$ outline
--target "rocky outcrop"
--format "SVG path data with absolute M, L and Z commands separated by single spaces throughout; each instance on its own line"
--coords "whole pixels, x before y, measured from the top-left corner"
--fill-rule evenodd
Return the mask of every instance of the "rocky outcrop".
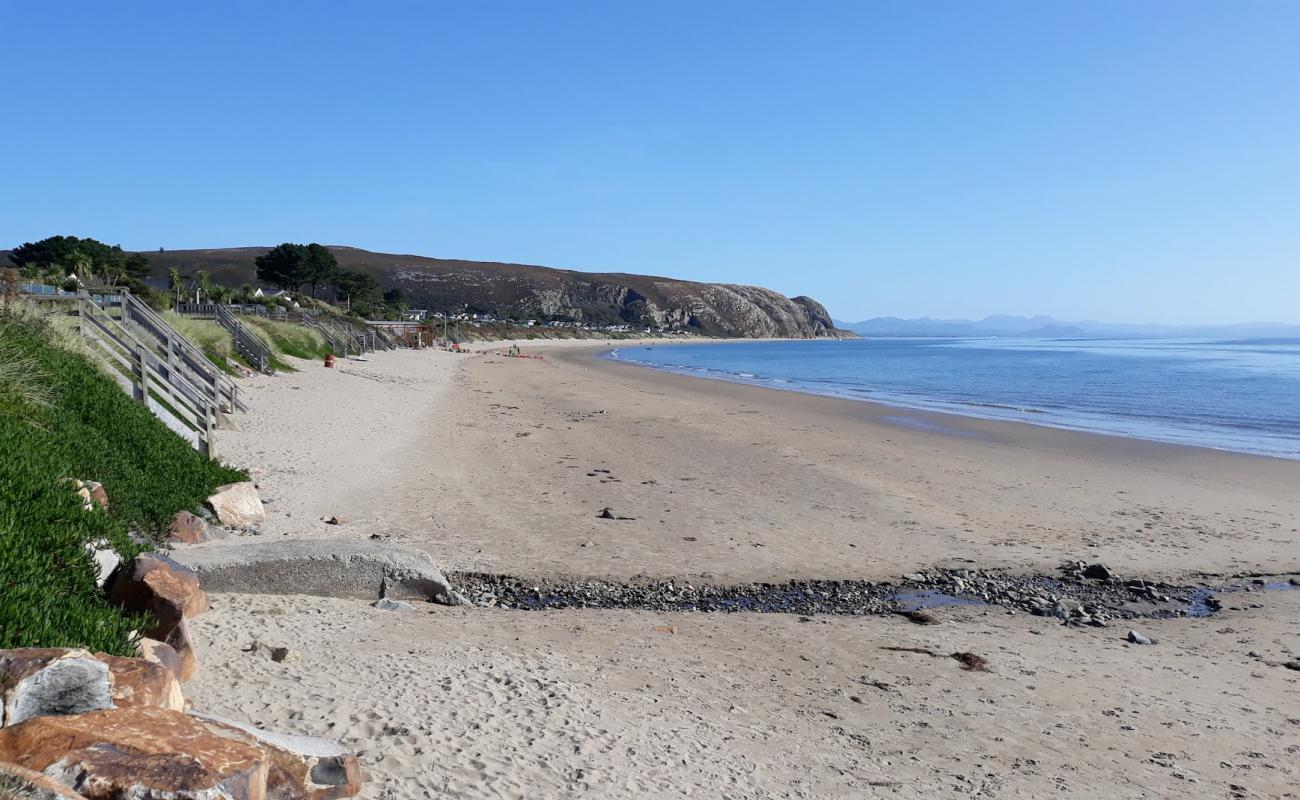
M 254 528 L 266 521 L 266 513 L 255 485 L 251 482 L 247 481 L 220 486 L 216 489 L 206 502 L 222 524 L 236 528 Z
M 277 594 L 301 594 L 336 597 L 412 599 L 440 599 L 451 603 L 453 592 L 446 578 L 433 560 L 421 551 L 370 540 L 337 539 L 279 540 L 232 544 L 216 544 L 178 549 L 173 556 L 194 571 L 207 589 L 214 592 Z
M 714 336 L 811 338 L 825 336 L 853 336 L 849 332 L 837 330 L 822 305 L 806 297 L 789 298 L 769 289 L 752 286 L 704 283 L 625 273 L 588 273 L 530 265 L 441 259 L 378 253 L 347 247 L 332 247 L 340 266 L 376 277 L 385 289 L 399 288 L 413 305 L 433 309 L 466 308 L 495 315 L 558 316 L 581 322 L 629 324 L 690 331 Z M 256 281 L 254 261 L 266 248 L 170 251 L 165 254 L 146 253 L 158 278 L 175 265 L 190 273 L 206 269 L 217 282 L 233 286 Z

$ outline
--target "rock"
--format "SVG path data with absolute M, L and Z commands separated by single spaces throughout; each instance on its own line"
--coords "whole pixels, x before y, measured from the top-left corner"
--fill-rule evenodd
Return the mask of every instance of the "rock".
M 1117 577 L 1110 569 L 1103 564 L 1099 563 L 1095 563 L 1087 566 L 1082 573 L 1085 578 L 1097 580 L 1110 580 Z
M 1282 666 L 1290 670 L 1296 671 L 1300 671 L 1300 660 L 1289 660 L 1291 661 L 1284 662 Z
M 152 553 L 146 553 L 138 556 L 118 571 L 111 585 L 108 596 L 110 601 L 131 613 L 148 613 L 156 620 L 155 624 L 143 631 L 145 636 L 167 642 L 180 652 L 181 648 L 172 639 L 171 634 L 184 620 L 205 612 L 209 604 L 206 595 L 200 587 L 198 578 L 194 571 L 168 557 Z
M 920 573 L 908 573 L 902 576 L 904 580 L 915 583 L 926 583 L 926 577 Z
M 200 544 L 214 538 L 210 534 L 210 529 L 219 531 L 222 529 L 211 527 L 205 519 L 188 511 L 180 511 L 173 517 L 170 527 L 167 541 L 171 543 L 194 544 Z
M 302 661 L 302 654 L 287 647 L 273 647 L 270 653 L 272 661 L 279 663 L 297 663 Z
M 112 680 L 108 665 L 82 649 L 52 648 L 21 648 L 0 651 L 0 727 L 8 727 L 40 716 L 76 714 L 112 707 Z
M 186 625 L 182 622 L 173 629 L 167 636 L 164 642 L 176 655 L 180 666 L 176 676 L 183 682 L 189 682 L 198 672 L 198 661 L 197 652 L 189 635 Z
M 208 591 L 271 594 L 303 594 L 320 596 L 425 600 L 453 594 L 450 584 L 432 559 L 425 552 L 369 539 L 326 539 L 304 540 L 283 539 L 250 543 L 242 542 L 237 546 L 217 544 L 192 547 L 172 554 L 175 558 L 195 571 Z
M 1248 657 L 1252 658 L 1259 659 L 1263 657 L 1261 653 L 1254 650 L 1252 650 L 1247 653 Z
M 90 511 L 98 509 L 107 511 L 109 505 L 107 494 L 103 486 L 99 482 L 74 479 L 68 479 L 75 492 L 81 497 L 83 510 Z
M 269 645 L 259 640 L 253 640 L 247 647 L 243 648 L 245 652 L 264 657 L 278 663 L 298 663 L 302 661 L 302 655 L 297 651 L 287 647 Z
M 12 763 L 0 762 L 0 797 L 15 800 L 86 800 L 83 796 L 62 785 L 45 775 Z
M 414 606 L 402 601 L 396 601 L 386 598 L 381 598 L 370 605 L 375 608 L 392 611 L 415 611 Z
M 182 620 L 196 617 L 208 609 L 208 601 L 205 593 L 200 587 L 198 576 L 192 569 L 170 557 L 157 553 L 144 553 L 137 556 L 120 571 L 109 591 L 109 598 L 130 612 L 150 612 L 162 623 L 173 622 L 177 624 Z
M 1140 645 L 1154 645 L 1156 642 L 1135 630 L 1129 630 L 1126 638 L 1128 642 Z
M 85 546 L 96 566 L 96 582 L 101 589 L 107 584 L 113 573 L 121 563 L 121 558 L 108 542 L 104 540 L 87 543 Z
M 333 525 L 340 525 L 343 523 L 342 519 L 336 516 L 331 516 L 323 520 L 328 524 Z
M 266 800 L 270 758 L 253 738 L 230 728 L 216 731 L 182 713 L 158 708 L 134 707 L 58 717 L 40 717 L 0 730 L 0 758 L 43 773 L 91 800 L 117 800 L 121 798 L 166 798 L 170 800 Z
M 119 707 L 146 706 L 181 711 L 185 710 L 185 699 L 181 690 L 178 675 L 162 664 L 142 658 L 125 658 L 99 653 L 95 656 L 107 665 L 113 678 L 111 692 L 114 706 Z
M 357 759 L 336 742 L 324 738 L 290 735 L 266 731 L 245 723 L 214 715 L 196 714 L 198 718 L 211 724 L 228 726 L 254 738 L 268 753 L 271 759 L 268 786 L 273 797 L 282 792 L 293 797 L 304 797 L 310 800 L 332 800 L 356 795 L 361 789 L 361 776 Z
M 179 678 L 183 670 L 181 657 L 174 648 L 163 642 L 143 636 L 137 644 L 137 657 L 164 666 Z
M 251 528 L 262 524 L 267 517 L 255 485 L 248 481 L 219 486 L 206 501 L 222 524 L 238 528 Z

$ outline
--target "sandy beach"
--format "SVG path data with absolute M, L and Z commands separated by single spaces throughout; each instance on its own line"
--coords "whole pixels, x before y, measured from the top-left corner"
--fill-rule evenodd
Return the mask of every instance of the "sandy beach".
M 1126 627 L 1080 628 L 995 608 L 937 608 L 940 625 L 917 626 L 901 618 L 592 611 L 529 612 L 427 605 L 408 613 L 379 611 L 363 602 L 300 596 L 213 595 L 214 610 L 195 622 L 206 671 L 190 689 L 196 708 L 245 717 L 287 732 L 333 736 L 363 751 L 370 797 L 928 797 L 1149 796 L 1294 797 L 1300 736 L 1300 672 L 1281 667 L 1300 650 L 1294 624 L 1300 592 L 1251 593 L 1211 618 L 1140 621 L 1154 648 L 1123 643 Z M 380 538 L 425 550 L 449 571 L 479 571 L 529 577 L 679 578 L 720 583 L 798 578 L 894 580 L 917 569 L 964 566 L 1049 573 L 1067 559 L 1105 562 L 1125 577 L 1189 580 L 1300 572 L 1300 462 L 933 414 L 671 375 L 599 359 L 594 345 L 520 343 L 536 359 L 406 350 L 246 382 L 253 411 L 221 439 L 225 459 L 257 472 L 270 515 L 261 536 Z M 301 664 L 272 664 L 239 651 L 252 638 L 300 650 Z M 947 653 L 980 653 L 990 671 L 967 671 Z M 881 648 L 928 648 L 936 657 Z

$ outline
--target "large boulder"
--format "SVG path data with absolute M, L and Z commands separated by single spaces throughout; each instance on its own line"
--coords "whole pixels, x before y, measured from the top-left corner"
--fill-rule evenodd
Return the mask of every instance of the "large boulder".
M 452 602 L 455 594 L 436 563 L 424 552 L 371 540 L 334 539 L 282 540 L 217 544 L 186 548 L 172 554 L 175 559 L 196 572 L 207 591 L 272 594 L 300 594 L 335 597 L 429 599 Z
M 222 524 L 237 528 L 253 528 L 263 523 L 267 517 L 255 485 L 250 481 L 225 485 L 217 488 L 211 496 L 207 498 L 207 504 L 217 516 Z
M 272 797 L 282 793 L 297 797 L 299 791 L 310 800 L 330 800 L 354 796 L 361 789 L 361 772 L 356 756 L 347 752 L 338 742 L 324 738 L 292 735 L 265 731 L 247 723 L 215 715 L 195 713 L 196 717 L 210 723 L 234 728 L 254 738 L 264 747 L 271 761 L 268 784 Z
M 129 612 L 150 614 L 156 622 L 143 630 L 144 636 L 167 643 L 181 660 L 177 677 L 184 682 L 190 680 L 197 671 L 197 656 L 184 622 L 208 609 L 208 600 L 194 571 L 168 557 L 147 552 L 138 556 L 118 571 L 109 589 L 109 599 Z
M 182 713 L 164 709 L 136 707 L 57 717 L 38 717 L 0 731 L 0 759 L 45 774 L 91 800 L 117 800 L 121 798 L 166 798 L 170 800 L 265 800 L 270 764 L 265 752 L 254 739 L 231 729 L 216 730 Z
M 165 641 L 169 633 L 186 619 L 196 616 L 207 610 L 208 602 L 194 571 L 168 557 L 154 553 L 146 553 L 138 556 L 117 573 L 109 590 L 109 600 L 131 613 L 149 613 L 157 622 L 143 632 L 147 636 Z
M 136 707 L 61 717 L 42 717 L 0 731 L 0 758 L 41 772 L 93 800 L 127 798 L 166 798 L 170 800 L 263 800 L 268 797 L 284 800 L 329 800 L 353 796 L 360 791 L 360 774 L 356 758 L 327 740 L 268 733 L 244 724 L 210 717 L 198 718 L 170 710 Z
M 114 707 L 146 706 L 181 711 L 185 711 L 185 700 L 180 686 L 178 674 L 162 664 L 142 658 L 128 658 L 99 653 L 95 656 L 108 666 L 112 679 L 111 693 Z
M 37 716 L 75 714 L 112 707 L 112 679 L 108 665 L 83 649 L 47 648 L 21 648 L 0 651 L 0 727 L 16 725 Z

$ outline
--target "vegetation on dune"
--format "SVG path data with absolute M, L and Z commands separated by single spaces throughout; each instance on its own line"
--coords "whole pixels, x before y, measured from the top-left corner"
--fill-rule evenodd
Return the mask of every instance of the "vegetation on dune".
M 127 557 L 137 549 L 128 539 L 128 530 L 161 535 L 175 511 L 198 507 L 217 485 L 246 479 L 246 475 L 201 456 L 82 356 L 57 347 L 58 331 L 37 316 L 5 310 L 0 315 L 0 506 L 0 648 L 27 646 L 80 646 L 124 655 L 132 651 L 131 633 L 143 621 L 123 616 L 105 601 L 94 580 L 95 569 L 86 544 L 105 540 Z M 109 497 L 109 510 L 84 510 L 68 479 L 101 481 Z
M 209 360 L 224 371 L 229 371 L 227 360 L 233 353 L 233 339 L 230 333 L 214 320 L 186 317 L 171 311 L 165 311 L 163 316 L 167 323 L 173 327 L 207 356 Z
M 252 316 L 245 319 L 253 333 L 266 342 L 272 350 L 280 355 L 312 360 L 320 360 L 330 353 L 330 349 L 319 332 L 301 325 Z

